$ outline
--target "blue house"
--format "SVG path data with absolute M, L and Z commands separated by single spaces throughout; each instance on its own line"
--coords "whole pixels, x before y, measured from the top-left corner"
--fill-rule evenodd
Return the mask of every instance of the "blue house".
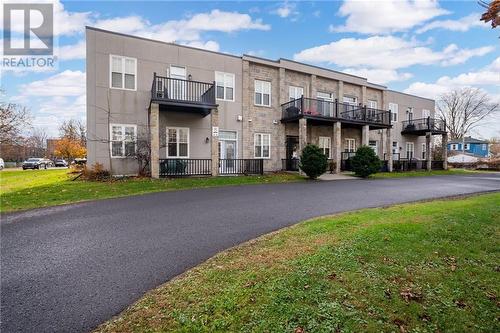
M 455 153 L 460 153 L 464 152 L 466 154 L 472 155 L 480 158 L 489 156 L 489 145 L 488 141 L 476 139 L 469 136 L 469 137 L 462 138 L 449 141 L 447 147 L 449 155 Z

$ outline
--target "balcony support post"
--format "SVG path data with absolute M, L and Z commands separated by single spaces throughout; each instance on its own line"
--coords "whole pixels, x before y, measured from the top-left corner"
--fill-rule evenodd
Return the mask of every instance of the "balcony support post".
M 335 163 L 335 173 L 340 173 L 341 161 L 341 122 L 338 121 L 333 123 L 333 134 L 332 157 Z
M 446 133 L 442 135 L 442 150 L 443 168 L 444 170 L 448 170 L 447 163 L 447 159 L 448 153 L 447 155 L 448 134 Z
M 150 164 L 151 176 L 153 178 L 159 178 L 159 167 L 160 169 L 159 160 L 160 143 L 159 126 L 159 104 L 155 103 L 151 103 L 149 114 L 149 134 L 151 142 Z
M 386 131 L 386 157 L 388 165 L 387 164 L 388 172 L 392 172 L 393 170 L 393 160 L 392 141 L 392 130 L 391 128 L 387 128 Z
M 362 145 L 368 146 L 369 144 L 369 125 L 363 125 L 362 130 Z
M 426 161 L 426 167 L 427 171 L 431 171 L 432 169 L 432 134 L 431 132 L 427 132 L 426 135 L 426 155 L 425 153 Z
M 211 141 L 211 176 L 218 176 L 219 170 L 219 157 L 218 144 L 219 140 L 218 135 L 215 135 L 215 133 L 218 133 L 219 121 L 219 116 L 218 109 L 212 109 L 211 116 L 211 130 L 212 128 L 211 138 L 210 143 Z
M 300 118 L 299 121 L 299 157 L 301 156 L 303 151 L 307 144 L 307 118 Z M 299 172 L 302 174 L 302 171 Z

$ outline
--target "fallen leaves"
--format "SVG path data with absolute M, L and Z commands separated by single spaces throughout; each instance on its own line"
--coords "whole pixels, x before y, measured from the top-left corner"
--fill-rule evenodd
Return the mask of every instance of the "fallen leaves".
M 419 302 L 422 300 L 423 296 L 421 292 L 413 290 L 410 288 L 405 288 L 400 292 L 400 296 L 408 303 L 411 301 L 414 301 Z

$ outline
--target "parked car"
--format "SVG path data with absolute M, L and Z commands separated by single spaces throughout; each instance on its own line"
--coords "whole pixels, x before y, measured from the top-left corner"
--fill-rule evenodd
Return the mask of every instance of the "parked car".
M 4 160 L 1 158 L 0 159 L 0 170 L 3 170 L 5 166 Z
M 29 158 L 29 159 L 23 162 L 22 166 L 23 170 L 30 169 L 46 169 L 50 166 L 46 159 L 40 158 Z
M 81 165 L 85 165 L 87 161 L 86 158 L 75 158 L 72 163 L 72 164 Z
M 57 167 L 68 167 L 68 163 L 63 159 L 57 159 L 54 161 L 54 165 Z

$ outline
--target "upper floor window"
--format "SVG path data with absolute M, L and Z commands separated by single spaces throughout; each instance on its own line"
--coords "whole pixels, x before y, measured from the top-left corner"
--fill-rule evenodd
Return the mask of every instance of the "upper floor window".
M 391 113 L 391 122 L 397 122 L 398 120 L 398 104 L 394 103 L 389 103 L 389 109 Z
M 290 101 L 301 98 L 303 95 L 303 87 L 289 86 L 289 99 Z
M 407 110 L 407 119 L 408 121 L 412 121 L 413 119 L 413 107 L 408 107 Z
M 333 102 L 334 98 L 334 97 L 333 93 L 319 92 L 317 92 L 317 99 Z
M 110 134 L 111 156 L 112 158 L 121 157 L 134 156 L 136 151 L 137 133 L 137 126 L 130 124 L 110 124 Z
M 481 147 L 482 150 L 487 150 L 487 144 L 482 144 Z
M 357 97 L 351 96 L 343 96 L 343 102 L 348 104 L 351 105 L 357 105 Z
M 378 108 L 378 104 L 377 101 L 373 100 L 368 100 L 368 107 L 373 109 L 377 109 Z
M 451 150 L 457 150 L 457 144 L 451 144 Z
M 464 150 L 469 150 L 469 148 L 470 148 L 468 143 L 465 143 L 464 146 Z
M 120 56 L 110 55 L 110 84 L 111 88 L 131 90 L 136 90 L 137 75 L 137 61 L 135 58 L 131 58 Z
M 231 73 L 215 72 L 216 88 L 216 98 L 220 100 L 234 101 L 235 75 Z
M 430 110 L 424 109 L 422 111 L 422 116 L 423 118 L 427 118 L 430 117 Z
M 393 141 L 392 144 L 392 153 L 395 154 L 399 154 L 399 145 L 397 141 Z
M 255 105 L 264 106 L 271 106 L 271 82 L 259 80 L 255 80 L 254 84 L 255 86 L 255 99 L 254 101 Z

